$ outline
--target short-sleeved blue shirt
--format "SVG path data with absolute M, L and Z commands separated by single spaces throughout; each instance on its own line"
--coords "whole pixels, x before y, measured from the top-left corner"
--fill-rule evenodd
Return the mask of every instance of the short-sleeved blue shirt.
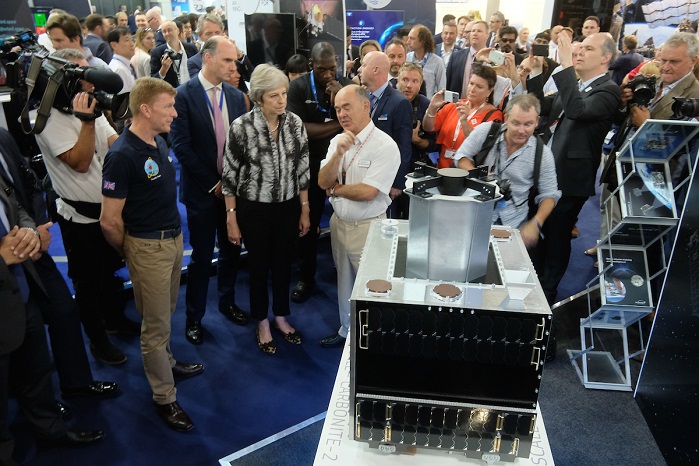
M 167 144 L 160 136 L 156 136 L 156 147 L 146 143 L 127 128 L 110 148 L 106 156 L 103 168 L 102 194 L 107 198 L 126 199 L 122 215 L 126 230 L 132 233 L 142 233 L 162 230 L 175 229 L 180 226 L 180 217 L 177 205 L 176 170 L 171 160 Z

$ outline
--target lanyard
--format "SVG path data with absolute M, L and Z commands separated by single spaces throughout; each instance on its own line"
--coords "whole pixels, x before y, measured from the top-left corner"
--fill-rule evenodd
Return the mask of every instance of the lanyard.
M 329 110 L 326 109 L 320 105 L 320 102 L 318 98 L 315 81 L 314 77 L 314 73 L 312 70 L 310 74 L 310 79 L 313 96 L 315 101 L 316 101 L 317 109 L 324 113 L 330 114 Z
M 363 147 L 364 145 L 370 138 L 376 128 L 377 127 L 374 127 L 367 136 L 365 140 L 360 144 L 358 148 L 349 162 L 347 166 L 347 168 L 342 171 L 342 184 L 345 184 L 346 178 L 347 173 L 352 165 L 356 157 L 359 153 Z
M 424 69 L 427 62 L 431 54 L 429 51 L 425 56 L 421 63 L 421 67 Z
M 208 92 L 204 92 L 207 98 L 207 105 L 208 107 L 211 112 L 212 116 L 214 112 L 213 106 L 209 97 Z M 220 110 L 222 110 L 223 100 L 224 95 L 223 88 L 221 88 L 220 95 L 219 103 L 218 105 Z
M 462 127 L 461 120 L 458 116 L 458 109 L 457 112 L 457 119 L 458 121 L 454 132 L 452 144 L 451 149 L 454 150 L 458 136 L 460 132 Z M 486 102 L 483 102 L 480 106 L 473 111 L 467 118 L 467 122 L 468 121 L 484 106 Z

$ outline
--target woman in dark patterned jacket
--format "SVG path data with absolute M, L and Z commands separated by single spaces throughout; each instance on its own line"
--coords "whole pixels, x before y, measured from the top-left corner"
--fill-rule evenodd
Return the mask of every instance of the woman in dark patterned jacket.
M 226 145 L 223 178 L 223 192 L 226 201 L 228 238 L 233 244 L 239 244 L 244 239 L 249 259 L 251 316 L 259 321 L 256 331 L 258 347 L 265 353 L 272 354 L 276 353 L 276 345 L 272 337 L 268 317 L 269 302 L 267 285 L 269 272 L 272 276 L 272 309 L 274 316 L 274 326 L 287 341 L 294 344 L 301 344 L 301 337 L 285 318 L 290 314 L 289 290 L 295 238 L 307 234 L 310 226 L 308 197 L 309 173 L 308 142 L 305 128 L 300 118 L 291 112 L 286 112 L 287 92 L 290 83 L 283 72 L 269 65 L 259 65 L 251 75 L 249 98 L 257 105 L 253 110 L 237 119 L 231 124 Z

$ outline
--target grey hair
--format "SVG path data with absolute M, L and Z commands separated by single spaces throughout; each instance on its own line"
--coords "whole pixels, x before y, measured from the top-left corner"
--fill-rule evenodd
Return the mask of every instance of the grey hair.
M 369 97 L 367 90 L 363 87 L 359 85 L 355 84 L 351 84 L 344 87 L 343 89 L 347 89 L 353 91 L 359 100 L 362 105 L 366 102 L 370 102 Z
M 250 87 L 249 96 L 252 101 L 259 104 L 262 100 L 262 97 L 264 93 L 283 86 L 288 90 L 289 84 L 289 78 L 280 70 L 272 65 L 262 64 L 255 67 L 250 79 Z
M 679 32 L 672 35 L 662 46 L 678 47 L 684 44 L 687 46 L 687 53 L 689 58 L 692 59 L 699 56 L 699 40 L 696 35 L 688 32 Z
M 63 50 L 58 50 L 52 53 L 51 56 L 67 60 L 84 60 L 85 58 L 84 52 L 76 49 L 61 49 Z
M 614 61 L 617 54 L 617 47 L 616 42 L 611 34 L 607 32 L 601 32 L 597 34 L 603 35 L 604 39 L 601 45 L 601 52 L 603 56 L 611 53 L 611 57 L 609 61 L 607 66 L 611 65 Z
M 497 17 L 499 21 L 503 22 L 503 26 L 506 19 L 504 14 L 502 12 L 498 11 L 496 11 L 496 12 L 492 14 L 492 16 Z
M 203 31 L 204 23 L 205 21 L 215 23 L 220 27 L 222 31 L 225 29 L 222 20 L 215 14 L 208 13 L 200 16 L 197 25 L 196 34 L 200 36 Z
M 215 58 L 218 46 L 220 42 L 229 41 L 230 43 L 234 43 L 228 38 L 223 36 L 213 36 L 206 41 L 200 50 L 200 54 L 203 60 L 206 54 L 208 54 Z
M 509 100 L 506 106 L 505 110 L 505 114 L 507 114 L 512 110 L 515 105 L 521 109 L 526 112 L 533 108 L 536 110 L 537 116 L 540 115 L 541 109 L 540 101 L 532 94 L 521 94 L 523 95 L 518 95 Z
M 50 56 L 71 61 L 84 60 L 85 56 L 83 52 L 76 49 L 72 49 L 68 48 L 55 51 Z M 50 60 L 45 60 L 42 65 L 42 68 L 46 70 L 49 75 L 53 75 L 62 65 Z

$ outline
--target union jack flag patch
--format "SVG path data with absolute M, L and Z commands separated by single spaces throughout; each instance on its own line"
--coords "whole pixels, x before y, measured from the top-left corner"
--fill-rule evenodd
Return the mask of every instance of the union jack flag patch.
M 111 182 L 106 180 L 104 180 L 103 185 L 103 189 L 106 190 L 115 190 L 116 186 L 115 182 Z

